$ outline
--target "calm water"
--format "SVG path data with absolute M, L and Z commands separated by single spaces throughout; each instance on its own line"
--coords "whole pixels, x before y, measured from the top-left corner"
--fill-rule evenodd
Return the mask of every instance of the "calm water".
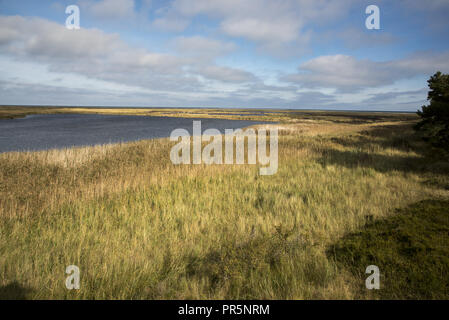
M 263 122 L 235 120 L 211 119 L 195 119 L 160 117 L 132 116 L 99 115 L 89 114 L 55 114 L 53 115 L 33 115 L 18 119 L 0 119 L 0 152 L 31 150 L 39 150 L 55 148 L 64 148 L 68 147 L 132 141 L 155 138 L 169 137 L 172 130 L 179 128 L 187 129 L 192 135 L 192 120 L 201 120 L 202 131 L 214 127 L 224 134 L 224 129 L 233 129 L 242 128 Z

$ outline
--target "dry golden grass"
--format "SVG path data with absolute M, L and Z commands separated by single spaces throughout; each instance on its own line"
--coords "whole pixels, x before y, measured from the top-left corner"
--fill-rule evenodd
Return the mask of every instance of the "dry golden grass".
M 285 121 L 289 120 L 291 111 L 283 110 L 284 111 L 262 110 L 235 109 L 221 110 L 223 109 L 202 108 L 195 109 L 191 108 L 129 108 L 105 108 L 83 107 L 12 107 L 4 106 L 0 108 L 0 118 L 10 119 L 20 117 L 24 117 L 33 114 L 66 114 L 70 113 L 81 114 L 127 115 L 151 116 L 168 117 L 199 118 L 231 119 L 240 120 L 267 120 L 267 117 L 258 113 L 269 111 L 269 121 Z
M 174 143 L 161 139 L 122 144 L 36 152 L 0 154 L 0 284 L 6 297 L 49 298 L 74 299 L 104 298 L 119 299 L 201 298 L 336 299 L 369 298 L 369 293 L 359 293 L 357 278 L 339 267 L 326 256 L 326 248 L 344 235 L 363 226 L 367 218 L 376 219 L 390 215 L 395 209 L 426 198 L 448 198 L 446 163 L 430 163 L 424 154 L 425 146 L 415 138 L 411 129 L 412 116 L 380 115 L 374 119 L 359 118 L 357 114 L 329 116 L 292 113 L 287 121 L 279 124 L 279 170 L 274 176 L 260 176 L 256 165 L 173 165 L 169 159 L 169 152 Z M 68 291 L 65 287 L 65 267 L 74 264 L 81 268 L 81 290 Z

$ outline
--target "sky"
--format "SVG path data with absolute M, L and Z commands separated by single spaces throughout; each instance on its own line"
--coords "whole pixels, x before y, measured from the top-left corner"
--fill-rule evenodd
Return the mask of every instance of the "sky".
M 427 79 L 437 71 L 449 73 L 449 0 L 369 0 L 175 0 L 171 1 L 151 0 L 16 0 L 0 0 L 0 105 L 171 107 L 286 108 L 344 110 L 415 111 L 427 102 Z M 67 29 L 65 8 L 76 4 L 80 10 L 80 29 Z M 367 29 L 365 22 L 370 15 L 365 12 L 369 4 L 379 7 L 380 29 Z

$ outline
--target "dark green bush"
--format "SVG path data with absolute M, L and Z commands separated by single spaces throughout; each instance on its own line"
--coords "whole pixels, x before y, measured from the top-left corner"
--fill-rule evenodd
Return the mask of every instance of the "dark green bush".
M 449 153 L 449 75 L 437 71 L 428 81 L 428 87 L 429 85 L 428 99 L 430 102 L 428 106 L 422 106 L 422 110 L 420 110 L 416 113 L 423 119 L 415 126 L 415 129 L 420 131 L 426 141 L 430 142 L 432 146 L 441 149 L 447 156 Z

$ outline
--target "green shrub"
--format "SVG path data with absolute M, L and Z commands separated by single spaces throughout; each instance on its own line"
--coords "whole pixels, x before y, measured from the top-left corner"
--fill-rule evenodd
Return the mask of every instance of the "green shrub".
M 422 110 L 420 110 L 416 113 L 423 119 L 414 127 L 423 133 L 423 138 L 431 143 L 435 147 L 442 149 L 446 155 L 449 153 L 449 75 L 438 72 L 428 80 L 428 85 L 430 90 L 428 93 L 428 99 L 431 103 L 427 106 L 422 106 Z

